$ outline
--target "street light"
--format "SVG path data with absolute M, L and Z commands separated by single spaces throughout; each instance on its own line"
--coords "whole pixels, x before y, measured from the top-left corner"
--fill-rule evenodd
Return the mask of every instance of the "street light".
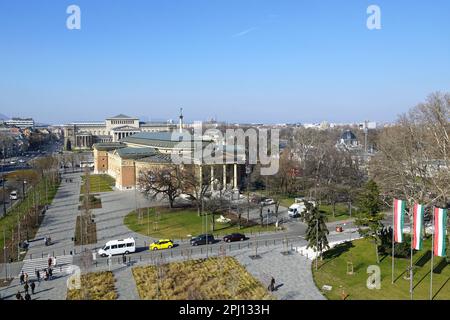
M 25 179 L 23 182 L 22 188 L 23 186 L 22 190 L 23 188 L 22 192 L 23 191 L 22 193 L 23 197 L 24 200 L 26 195 L 26 190 L 25 186 L 27 183 L 27 182 Z

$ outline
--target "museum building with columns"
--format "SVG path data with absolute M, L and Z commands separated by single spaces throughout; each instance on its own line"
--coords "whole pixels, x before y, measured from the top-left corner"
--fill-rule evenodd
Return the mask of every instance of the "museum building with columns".
M 218 145 L 212 140 L 203 137 L 196 140 L 190 135 L 183 135 L 181 129 L 178 136 L 175 132 L 141 132 L 130 135 L 116 141 L 93 144 L 94 156 L 94 174 L 107 174 L 116 179 L 116 188 L 120 190 L 131 190 L 137 188 L 140 175 L 146 171 L 173 166 L 172 156 L 175 154 L 194 167 L 196 173 L 201 183 L 208 182 L 210 191 L 229 190 L 239 191 L 245 172 L 245 154 L 240 146 Z M 212 164 L 208 161 L 196 158 L 194 145 L 200 145 L 204 148 L 213 146 L 214 150 L 220 150 L 223 155 L 224 162 Z

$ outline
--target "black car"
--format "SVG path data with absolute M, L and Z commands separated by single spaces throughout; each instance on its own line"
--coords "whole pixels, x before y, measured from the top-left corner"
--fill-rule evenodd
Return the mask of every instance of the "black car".
M 213 235 L 209 234 L 203 234 L 191 239 L 190 242 L 192 246 L 202 245 L 209 244 L 213 243 L 215 240 Z
M 246 236 L 242 234 L 236 233 L 232 233 L 234 234 L 227 235 L 222 239 L 224 240 L 222 241 L 227 242 L 244 241 L 246 238 Z

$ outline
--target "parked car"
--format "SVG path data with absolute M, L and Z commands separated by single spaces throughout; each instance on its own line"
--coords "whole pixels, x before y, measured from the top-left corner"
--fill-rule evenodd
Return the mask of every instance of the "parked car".
M 17 191 L 12 191 L 10 194 L 10 200 L 16 200 L 18 199 L 18 195 Z
M 135 242 L 134 238 L 130 238 L 126 239 L 123 239 L 110 241 L 106 243 L 104 247 L 98 250 L 98 254 L 103 257 L 109 256 L 110 254 L 113 255 L 117 255 L 134 253 L 136 251 Z
M 234 234 L 227 235 L 222 239 L 224 240 L 222 241 L 227 242 L 244 241 L 246 238 L 246 236 L 242 234 L 236 233 L 232 233 Z
M 161 239 L 161 240 L 153 242 L 149 247 L 150 250 L 155 250 L 170 249 L 174 246 L 173 241 L 168 239 Z
M 190 240 L 190 244 L 193 246 L 209 244 L 213 243 L 215 240 L 213 235 L 209 234 L 203 234 L 193 238 Z
M 261 204 L 266 206 L 270 205 L 274 205 L 275 203 L 275 201 L 273 199 L 269 198 L 266 199 L 261 202 Z

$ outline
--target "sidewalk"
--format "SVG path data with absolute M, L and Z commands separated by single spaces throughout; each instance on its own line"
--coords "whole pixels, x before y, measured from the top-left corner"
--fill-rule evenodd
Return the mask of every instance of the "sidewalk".
M 35 280 L 35 275 L 30 273 L 35 268 L 41 268 L 43 262 L 49 255 L 57 257 L 57 261 L 64 261 L 64 268 L 71 264 L 73 259 L 69 254 L 74 248 L 72 238 L 74 236 L 76 220 L 78 211 L 81 177 L 81 173 L 71 173 L 62 175 L 62 181 L 53 201 L 46 213 L 41 225 L 34 239 L 30 240 L 30 246 L 24 261 L 22 263 L 22 269 L 29 274 L 30 280 Z M 54 300 L 66 299 L 66 284 L 67 276 L 63 269 L 54 271 L 55 278 L 50 281 L 41 281 L 40 286 L 36 288 L 37 294 L 32 297 L 34 299 L 45 300 L 49 299 Z M 0 294 L 7 299 L 15 299 L 14 295 L 20 290 L 23 291 L 23 286 L 20 285 L 18 277 L 20 270 L 9 287 L 0 289 Z M 44 236 L 50 236 L 53 244 L 47 247 L 44 242 Z M 65 178 L 74 180 L 72 182 L 65 182 Z

